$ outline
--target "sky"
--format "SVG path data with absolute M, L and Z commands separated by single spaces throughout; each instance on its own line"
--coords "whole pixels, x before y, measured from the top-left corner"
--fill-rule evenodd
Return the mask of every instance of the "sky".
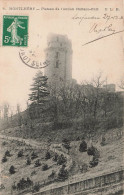
M 45 53 L 44 51 L 47 46 L 47 38 L 50 33 L 58 34 L 67 35 L 72 42 L 73 57 L 72 64 L 72 76 L 79 83 L 84 80 L 89 80 L 99 72 L 103 72 L 103 77 L 107 77 L 108 83 L 114 83 L 118 85 L 120 79 L 123 75 L 124 71 L 123 38 L 123 33 L 119 33 L 96 41 L 92 43 L 82 46 L 84 44 L 88 42 L 111 33 L 112 32 L 104 29 L 112 24 L 112 27 L 116 32 L 124 29 L 123 26 L 123 20 L 119 19 L 115 19 L 111 18 L 108 22 L 106 19 L 103 19 L 105 13 L 110 17 L 116 16 L 120 17 L 123 13 L 121 0 L 117 1 L 104 0 L 100 2 L 96 0 L 94 1 L 78 1 L 74 1 L 70 4 L 66 1 L 61 2 L 59 1 L 52 1 L 51 6 L 47 0 L 46 2 L 40 1 L 30 1 L 30 3 L 22 1 L 14 1 L 14 5 L 10 0 L 10 2 L 6 2 L 1 5 L 2 2 L 0 2 L 1 12 L 0 10 L 1 15 L 0 19 L 3 15 L 18 15 L 29 16 L 28 32 L 29 34 L 28 47 L 24 49 L 27 53 L 31 50 L 35 51 L 38 60 L 44 63 L 45 59 Z M 2 46 L 2 40 L 0 40 L 0 87 L 0 105 L 7 101 L 14 109 L 18 102 L 22 107 L 23 110 L 26 106 L 26 102 L 28 99 L 28 95 L 30 92 L 30 86 L 32 83 L 32 79 L 38 71 L 25 65 L 20 59 L 19 54 L 21 47 L 9 46 Z M 35 11 L 23 10 L 9 10 L 9 7 L 13 7 L 16 9 L 19 7 L 35 7 Z M 98 11 L 81 11 L 75 9 L 78 8 L 98 8 Z M 92 27 L 97 23 L 97 30 L 103 29 L 102 32 L 93 32 Z M 58 7 L 59 10 L 50 11 L 44 9 L 48 8 L 54 8 Z M 85 19 L 93 16 L 102 18 L 100 19 Z M 73 10 L 67 11 L 62 8 L 75 8 L 74 12 Z M 2 33 L 2 27 L 3 21 L 1 19 L 0 23 L 1 35 Z M 109 11 L 112 7 L 114 11 Z M 115 11 L 116 7 L 120 11 Z M 73 19 L 74 17 L 78 17 L 78 19 Z M 84 18 L 80 21 L 81 16 Z M 107 11 L 104 9 L 107 8 Z

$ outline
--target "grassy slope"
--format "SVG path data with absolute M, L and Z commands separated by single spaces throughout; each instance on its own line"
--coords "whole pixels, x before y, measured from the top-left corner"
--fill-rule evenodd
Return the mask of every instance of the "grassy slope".
M 11 154 L 11 157 L 7 157 L 7 162 L 3 163 L 1 163 L 1 183 L 4 184 L 5 188 L 6 189 L 1 192 L 0 193 L 2 195 L 9 195 L 11 192 L 11 187 L 13 183 L 14 185 L 14 181 L 16 181 L 16 185 L 23 176 L 26 179 L 28 176 L 34 183 L 40 181 L 40 183 L 44 182 L 48 177 L 48 175 L 50 175 L 52 171 L 52 170 L 59 171 L 57 170 L 61 167 L 60 166 L 56 166 L 54 162 L 50 159 L 46 161 L 44 157 L 46 152 L 45 150 L 34 149 L 33 147 L 24 145 L 19 145 L 19 142 L 15 141 L 7 141 L 7 144 L 3 146 L 3 144 L 2 146 L 3 140 L 0 140 L 1 146 L 0 159 L 0 163 L 4 155 L 6 150 L 9 150 Z M 32 152 L 33 151 L 37 152 L 38 156 L 38 158 L 31 161 L 31 165 L 26 165 L 26 160 L 28 156 L 30 157 Z M 9 172 L 9 169 L 12 164 L 16 169 L 15 168 L 16 173 L 11 175 Z M 49 168 L 48 170 L 44 171 L 42 171 L 42 164 L 45 164 L 43 163 L 47 163 Z M 19 158 L 17 156 L 19 150 L 20 150 L 23 149 L 24 151 L 24 156 Z M 35 161 L 38 159 L 40 159 L 41 165 L 40 167 L 34 167 Z M 30 174 L 35 170 L 36 173 L 33 175 Z
M 123 165 L 123 147 L 124 141 L 123 137 L 117 139 L 116 134 L 118 132 L 123 130 L 121 129 L 115 129 L 110 131 L 106 135 L 106 140 L 107 144 L 105 146 L 101 146 L 98 137 L 92 142 L 93 145 L 97 147 L 100 152 L 100 160 L 98 166 L 97 166 L 93 168 L 88 168 L 88 171 L 85 173 L 81 173 L 79 167 L 80 166 L 84 163 L 88 164 L 92 157 L 89 158 L 89 157 L 86 152 L 84 153 L 80 153 L 79 151 L 79 147 L 80 141 L 75 141 L 71 142 L 70 158 L 71 157 L 76 163 L 76 165 L 73 170 L 72 168 L 73 174 L 70 174 L 70 178 L 69 181 L 72 182 L 96 176 L 96 173 L 99 174 L 107 173 L 109 171 L 115 170 L 119 168 Z M 34 182 L 40 181 L 41 184 L 46 178 L 51 174 L 52 170 L 59 171 L 57 170 L 61 167 L 55 165 L 55 163 L 51 160 L 45 161 L 44 157 L 45 153 L 45 151 L 39 151 L 37 150 L 41 163 L 46 163 L 48 164 L 50 168 L 46 171 L 42 171 L 42 167 L 34 168 L 34 164 L 35 160 L 33 160 L 31 165 L 29 166 L 26 165 L 26 156 L 29 155 L 30 157 L 31 151 L 35 149 L 34 148 L 27 146 L 20 146 L 19 147 L 18 142 L 11 142 L 13 141 L 9 142 L 5 146 L 1 145 L 0 161 L 4 154 L 7 149 L 11 151 L 12 156 L 8 157 L 8 161 L 5 163 L 3 163 L 1 167 L 2 171 L 2 183 L 5 184 L 6 188 L 3 195 L 8 195 L 8 188 L 10 193 L 10 187 L 13 183 L 15 181 L 19 181 L 22 177 L 27 178 L 25 177 L 30 177 Z M 8 171 L 11 165 L 14 165 L 16 168 L 16 172 L 14 175 L 10 175 Z M 25 151 L 24 152 L 24 157 L 20 158 L 17 158 L 17 154 L 18 152 L 22 147 Z M 49 185 L 55 187 L 53 186 L 63 185 L 63 183 L 58 182 L 60 183 L 56 183 Z M 31 175 L 35 168 L 36 174 L 32 176 Z M 90 145 L 90 141 L 87 139 L 88 146 Z M 66 180 L 64 183 L 67 184 Z

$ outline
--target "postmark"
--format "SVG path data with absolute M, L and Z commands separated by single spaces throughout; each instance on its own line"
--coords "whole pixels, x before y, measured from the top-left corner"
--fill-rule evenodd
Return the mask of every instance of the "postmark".
M 28 45 L 28 16 L 20 16 L 4 15 L 3 18 L 3 38 L 2 45 L 5 46 L 10 46 L 27 47 Z
M 27 49 L 20 49 L 19 54 L 20 58 L 23 63 L 31 68 L 38 69 L 44 68 L 49 65 L 50 65 L 50 61 L 46 60 L 47 61 L 43 61 L 42 62 L 41 57 L 38 51 L 34 51 L 36 50 L 25 48 Z

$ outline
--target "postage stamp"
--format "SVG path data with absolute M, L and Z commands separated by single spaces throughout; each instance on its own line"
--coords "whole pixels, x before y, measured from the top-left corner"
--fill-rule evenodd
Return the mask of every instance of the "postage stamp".
M 8 15 L 4 15 L 3 18 L 3 40 L 2 42 L 3 46 L 12 46 L 27 47 L 28 45 L 28 16 L 16 16 Z

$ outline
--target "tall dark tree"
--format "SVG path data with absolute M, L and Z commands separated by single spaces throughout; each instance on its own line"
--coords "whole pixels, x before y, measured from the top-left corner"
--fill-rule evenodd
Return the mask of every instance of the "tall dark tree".
M 31 90 L 32 92 L 33 93 L 29 94 L 29 100 L 33 102 L 34 103 L 38 104 L 38 105 L 43 103 L 46 99 L 45 99 L 49 94 L 48 90 L 47 89 L 47 79 L 48 79 L 45 75 L 44 77 L 41 71 L 38 71 L 36 75 L 33 79 L 34 82 L 33 83 L 31 86 L 32 86 Z

